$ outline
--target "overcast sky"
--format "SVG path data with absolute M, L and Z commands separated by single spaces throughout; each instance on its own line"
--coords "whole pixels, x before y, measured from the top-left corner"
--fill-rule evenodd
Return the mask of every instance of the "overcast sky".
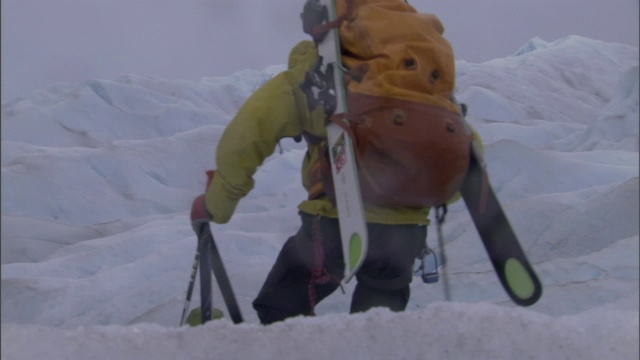
M 299 17 L 304 0 L 2 0 L 2 102 L 18 96 L 27 96 L 30 92 L 56 82 L 77 82 L 92 78 L 112 80 L 125 73 L 173 79 L 196 80 L 203 77 L 222 76 L 247 68 L 261 69 L 267 66 L 286 63 L 289 49 L 298 41 L 308 37 L 302 32 Z M 480 62 L 511 54 L 535 35 L 549 41 L 575 34 L 606 41 L 638 46 L 638 0 L 412 0 L 411 4 L 422 12 L 431 12 L 439 15 L 446 28 L 445 34 L 452 44 L 458 59 L 473 62 Z

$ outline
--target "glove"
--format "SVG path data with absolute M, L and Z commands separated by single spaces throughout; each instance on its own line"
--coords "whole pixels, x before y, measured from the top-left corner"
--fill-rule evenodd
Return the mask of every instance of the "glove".
M 191 213 L 191 223 L 193 228 L 196 233 L 200 233 L 200 231 L 203 225 L 211 221 L 213 217 L 206 208 L 205 201 L 205 194 L 202 194 L 195 198 L 192 204 Z
M 206 186 L 205 193 L 200 195 L 195 198 L 192 204 L 191 212 L 190 216 L 193 229 L 196 233 L 200 233 L 202 226 L 213 220 L 213 216 L 206 207 L 205 200 L 205 195 L 212 181 L 215 174 L 215 170 L 210 170 L 206 172 L 207 176 L 207 182 Z

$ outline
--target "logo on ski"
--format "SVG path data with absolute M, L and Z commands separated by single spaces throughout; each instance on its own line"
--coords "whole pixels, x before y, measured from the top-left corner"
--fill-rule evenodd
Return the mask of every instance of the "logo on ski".
M 338 174 L 342 168 L 343 168 L 347 161 L 346 154 L 344 134 L 343 132 L 332 147 L 332 153 L 336 170 L 336 174 Z

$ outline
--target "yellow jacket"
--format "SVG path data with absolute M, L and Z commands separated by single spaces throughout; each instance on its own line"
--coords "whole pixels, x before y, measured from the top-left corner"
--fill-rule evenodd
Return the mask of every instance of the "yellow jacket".
M 299 87 L 317 57 L 316 45 L 311 41 L 302 41 L 292 49 L 289 58 L 288 70 L 278 74 L 262 86 L 249 97 L 226 128 L 217 147 L 216 156 L 217 167 L 215 176 L 205 198 L 206 207 L 213 216 L 213 221 L 221 224 L 229 221 L 240 199 L 247 195 L 254 187 L 253 176 L 265 159 L 273 153 L 280 139 L 299 136 L 305 131 L 315 136 L 326 137 L 324 110 L 320 106 L 310 113 L 308 108 L 306 96 Z M 388 224 L 428 224 L 429 208 L 420 209 L 399 207 L 391 208 L 365 204 L 365 215 L 368 222 Z M 322 215 L 337 218 L 337 210 L 328 198 L 323 197 L 318 199 L 302 201 L 299 205 L 299 210 L 312 215 Z M 308 144 L 308 153 L 302 164 L 302 180 L 304 188 L 309 191 L 311 165 L 319 160 L 319 146 Z

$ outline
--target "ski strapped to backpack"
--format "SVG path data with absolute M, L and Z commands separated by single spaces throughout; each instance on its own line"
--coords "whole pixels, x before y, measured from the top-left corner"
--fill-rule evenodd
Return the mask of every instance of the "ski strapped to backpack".
M 332 186 L 333 198 L 338 213 L 345 267 L 344 278 L 345 283 L 350 281 L 364 261 L 368 247 L 368 237 L 366 223 L 352 138 L 343 128 L 329 121 L 326 125 L 326 139 L 324 143 L 325 164 L 330 164 L 316 174 L 312 174 L 310 178 L 318 180 L 325 177 Z M 326 116 L 346 113 L 348 108 L 343 80 L 343 73 L 338 30 L 332 24 L 326 34 L 316 39 L 318 57 L 317 62 L 307 74 L 307 79 L 300 87 L 306 92 L 309 106 L 314 108 L 320 106 Z M 325 23 L 338 23 L 335 8 L 330 0 L 311 0 L 306 3 L 302 16 L 303 22 L 310 18 L 317 19 L 316 23 L 303 25 L 304 28 L 314 28 Z M 311 187 L 322 191 L 322 181 Z M 310 10 L 315 15 L 309 16 Z

